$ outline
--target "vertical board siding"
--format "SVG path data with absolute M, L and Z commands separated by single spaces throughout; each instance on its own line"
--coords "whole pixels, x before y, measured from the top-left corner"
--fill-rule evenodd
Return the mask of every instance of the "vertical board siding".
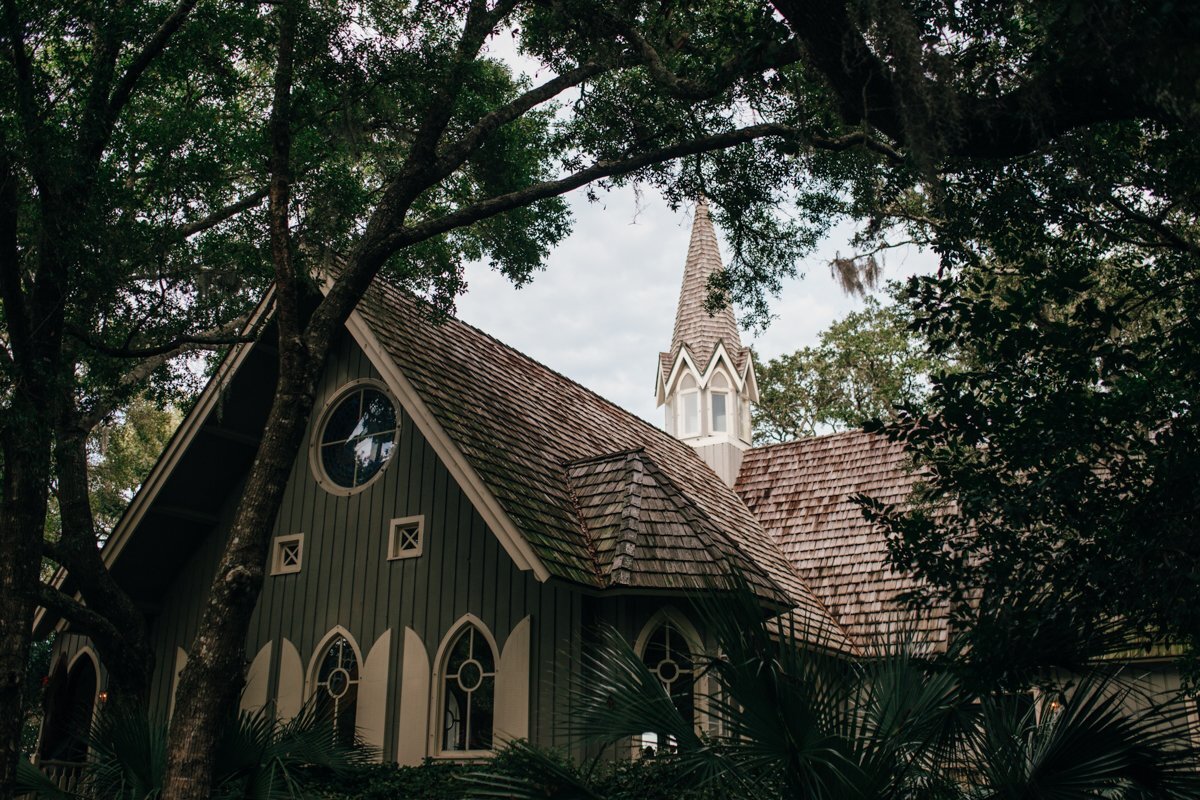
M 432 658 L 453 623 L 469 612 L 481 618 L 502 650 L 513 627 L 528 614 L 531 626 L 530 697 L 530 739 L 543 744 L 566 743 L 554 727 L 567 703 L 570 663 L 578 660 L 581 598 L 574 588 L 552 582 L 543 584 L 514 565 L 405 411 L 399 408 L 400 440 L 382 474 L 368 488 L 349 497 L 330 494 L 317 484 L 310 467 L 308 444 L 327 404 L 353 379 L 383 379 L 348 335 L 337 346 L 319 388 L 307 438 L 293 465 L 272 536 L 304 533 L 302 568 L 299 573 L 266 577 L 245 646 L 251 655 L 272 642 L 268 692 L 272 700 L 278 693 L 280 640 L 287 637 L 297 648 L 307 677 L 317 645 L 335 625 L 345 627 L 364 656 L 386 631 L 391 631 L 390 663 L 386 690 L 387 706 L 383 751 L 390 760 L 397 750 L 405 626 L 413 629 Z M 153 707 L 165 715 L 175 648 L 190 649 L 236 497 L 230 497 L 218 527 L 196 551 L 164 599 L 153 630 L 158 660 L 152 697 Z M 426 518 L 422 556 L 388 562 L 386 550 L 390 519 L 420 514 Z

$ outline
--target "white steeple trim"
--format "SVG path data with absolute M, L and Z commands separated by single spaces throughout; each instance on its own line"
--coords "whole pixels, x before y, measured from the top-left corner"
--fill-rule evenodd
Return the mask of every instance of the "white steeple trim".
M 752 386 L 747 395 L 752 402 L 758 402 L 758 390 L 757 383 L 753 376 L 752 357 L 748 353 L 746 366 L 740 371 L 722 342 L 719 341 L 705 370 L 699 369 L 686 347 L 680 349 L 670 372 L 665 381 L 660 373 L 656 383 L 657 406 L 663 405 L 675 390 L 685 370 L 690 371 L 696 379 L 700 389 L 706 389 L 712 377 L 723 363 L 726 372 L 733 382 L 738 393 L 747 392 L 748 383 Z

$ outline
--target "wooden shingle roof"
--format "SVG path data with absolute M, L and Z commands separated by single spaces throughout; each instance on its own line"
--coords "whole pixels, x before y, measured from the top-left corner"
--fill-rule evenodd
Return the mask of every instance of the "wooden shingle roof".
M 691 447 L 481 331 L 453 318 L 436 324 L 415 297 L 376 280 L 357 311 L 438 422 L 515 525 L 551 575 L 600 589 L 636 577 L 638 587 L 669 589 L 702 582 L 722 565 L 752 564 L 747 578 L 766 599 L 786 598 L 832 648 L 849 649 L 849 642 L 737 495 L 712 472 Z M 616 522 L 616 497 L 640 495 L 634 558 L 627 565 L 605 550 L 616 548 L 628 521 Z M 626 472 L 629 451 L 637 451 L 642 477 L 635 479 Z
M 732 587 L 728 577 L 738 572 L 764 596 L 772 596 L 782 605 L 788 600 L 754 562 L 746 558 L 727 536 L 707 519 L 656 465 L 643 448 L 568 464 L 568 476 L 583 523 L 593 545 L 601 574 L 607 577 L 607 585 L 692 590 Z
M 690 357 L 700 371 L 705 372 L 719 342 L 736 362 L 735 367 L 740 374 L 748 354 L 748 349 L 742 346 L 739 329 L 732 308 L 727 306 L 710 315 L 706 306 L 709 295 L 709 279 L 723 270 L 718 242 L 706 201 L 702 197 L 697 203 L 677 309 L 670 350 L 660 354 L 660 369 L 662 380 L 666 381 L 681 351 L 686 348 Z
M 860 492 L 887 503 L 903 504 L 919 476 L 911 471 L 901 445 L 862 431 L 852 431 L 749 449 L 745 454 L 735 489 L 762 524 L 768 530 L 810 588 L 860 646 L 893 643 L 899 638 L 913 636 L 930 645 L 943 646 L 947 635 L 946 617 L 942 610 L 918 614 L 905 610 L 896 601 L 897 594 L 914 587 L 914 578 L 890 569 L 885 537 L 864 519 L 861 509 L 850 497 Z

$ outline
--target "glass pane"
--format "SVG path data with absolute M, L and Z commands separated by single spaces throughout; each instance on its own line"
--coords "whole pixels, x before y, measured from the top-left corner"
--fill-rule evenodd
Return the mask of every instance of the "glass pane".
M 471 637 L 474 632 L 472 628 L 467 628 L 456 641 L 452 648 L 448 657 L 445 674 L 449 676 L 457 675 L 459 669 L 462 665 L 471 655 Z
M 656 668 L 659 663 L 667 657 L 667 626 L 660 626 L 654 632 L 648 640 L 645 652 L 643 658 L 644 663 L 652 669 Z
M 698 393 L 692 392 L 682 396 L 683 403 L 684 425 L 684 433 L 693 433 L 698 432 L 699 427 L 698 414 Z
M 728 429 L 726 404 L 727 396 L 725 393 L 718 393 L 714 392 L 711 396 L 712 400 L 713 428 L 714 432 L 726 432 Z
M 321 451 L 322 466 L 327 477 L 336 485 L 348 488 L 355 486 L 355 472 L 356 460 L 354 442 L 323 445 Z
M 494 677 L 484 677 L 479 687 L 471 693 L 470 700 L 469 750 L 489 750 L 492 746 L 492 735 L 494 712 Z
M 395 408 L 387 397 L 378 390 L 369 389 L 363 391 L 363 413 L 360 421 L 359 432 L 364 435 L 395 431 L 396 426 L 396 415 Z
M 328 418 L 321 440 L 323 444 L 344 440 L 354 435 L 359 422 L 362 393 L 357 391 L 341 401 Z
M 381 469 L 389 458 L 394 447 L 394 433 L 386 433 L 367 438 L 358 439 L 353 442 L 354 458 L 357 463 L 357 469 L 354 479 L 354 486 L 364 484 Z
M 460 689 L 456 678 L 447 678 L 444 684 L 444 695 L 445 699 L 443 713 L 442 748 L 448 751 L 459 751 L 468 749 L 466 734 L 467 709 L 470 695 Z
M 356 682 L 350 684 L 345 693 L 337 701 L 337 708 L 335 724 L 335 738 L 339 743 L 347 745 L 354 743 L 356 731 L 356 715 L 358 684 Z

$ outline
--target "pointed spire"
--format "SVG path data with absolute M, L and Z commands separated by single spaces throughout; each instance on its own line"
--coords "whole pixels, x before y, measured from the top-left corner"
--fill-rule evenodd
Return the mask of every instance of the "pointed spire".
M 686 345 L 702 370 L 707 365 L 720 339 L 731 354 L 741 350 L 739 330 L 732 308 L 727 306 L 710 316 L 705 307 L 709 292 L 708 285 L 710 276 L 723 270 L 717 239 L 706 201 L 702 196 L 696 203 L 693 225 L 670 351 L 672 356 L 676 356 L 681 345 Z

